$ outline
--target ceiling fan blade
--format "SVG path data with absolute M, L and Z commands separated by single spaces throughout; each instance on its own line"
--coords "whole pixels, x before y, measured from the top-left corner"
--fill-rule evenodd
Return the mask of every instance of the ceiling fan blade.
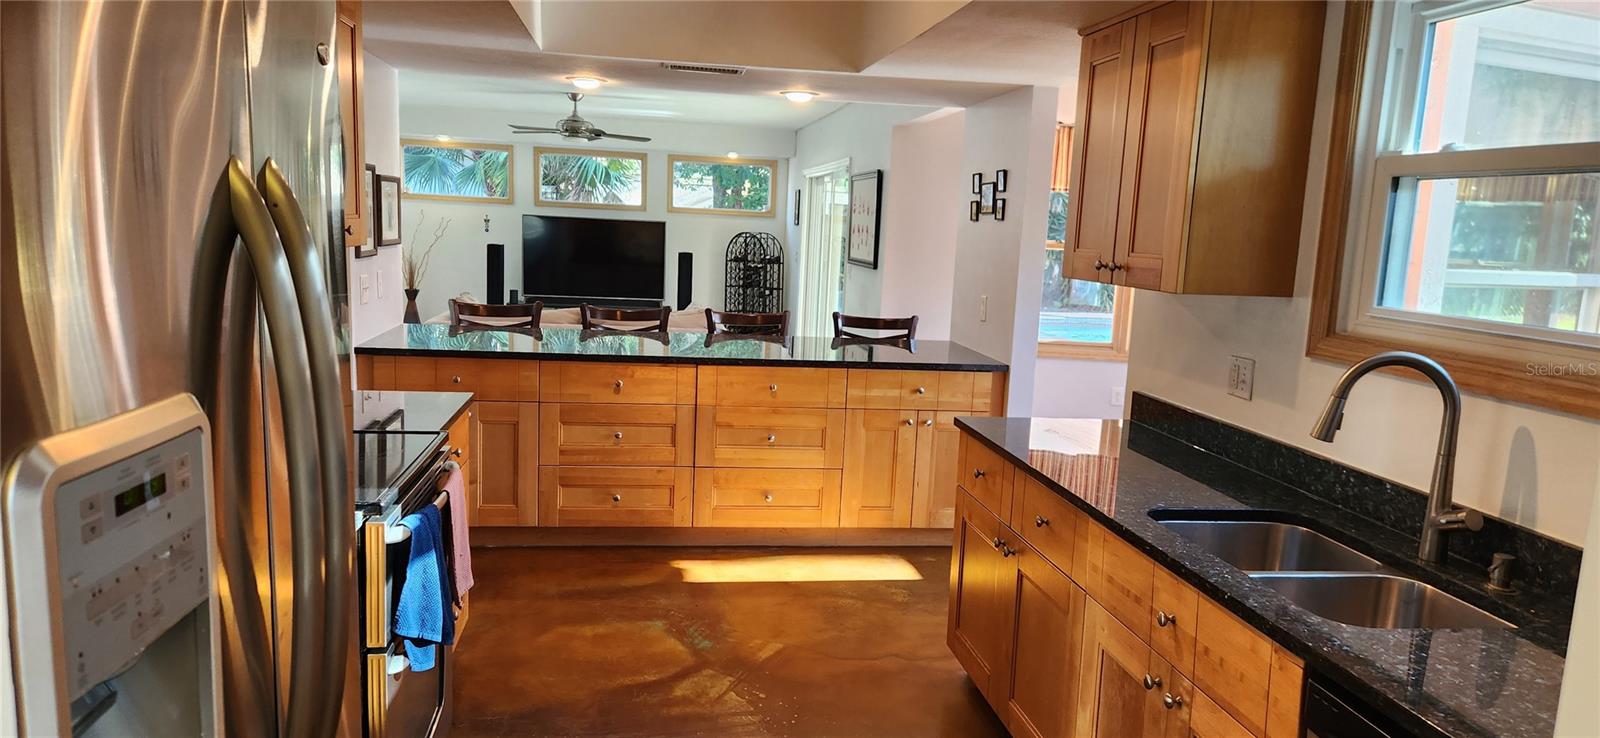
M 651 138 L 638 136 L 610 133 L 600 130 L 592 130 L 591 132 L 598 138 L 605 138 L 616 139 L 639 142 L 648 142 L 652 140 Z
M 517 132 L 538 133 L 560 133 L 559 129 L 544 127 L 539 127 L 525 126 L 514 124 L 507 124 Z

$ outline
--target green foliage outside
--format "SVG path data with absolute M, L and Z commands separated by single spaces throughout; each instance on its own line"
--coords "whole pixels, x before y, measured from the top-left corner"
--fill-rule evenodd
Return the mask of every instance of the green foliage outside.
M 745 165 L 709 162 L 681 161 L 673 165 L 674 204 L 679 207 L 703 207 L 713 209 L 765 212 L 771 205 L 772 170 L 763 165 Z M 705 202 L 703 196 L 707 191 L 711 196 Z
M 1050 205 L 1047 216 L 1047 235 L 1046 240 L 1053 243 L 1063 243 L 1065 238 L 1068 203 L 1069 199 L 1067 191 L 1051 191 Z
M 640 159 L 625 157 L 607 157 L 577 154 L 546 154 L 540 155 L 540 195 L 547 201 L 639 205 L 642 191 L 642 163 Z
M 406 145 L 403 149 L 403 188 L 406 193 L 499 199 L 508 199 L 510 190 L 509 152 L 496 149 L 480 149 L 448 146 Z

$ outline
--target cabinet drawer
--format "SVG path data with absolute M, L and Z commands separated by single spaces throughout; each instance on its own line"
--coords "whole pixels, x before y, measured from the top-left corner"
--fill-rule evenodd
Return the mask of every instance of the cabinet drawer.
M 691 366 L 653 365 L 613 363 L 545 362 L 539 384 L 539 401 L 544 402 L 599 403 L 612 404 L 693 404 L 695 400 L 695 368 Z
M 974 406 L 977 383 L 980 375 L 964 372 L 853 369 L 848 372 L 847 406 L 851 408 L 971 411 Z M 982 375 L 986 383 L 989 377 Z
M 841 473 L 837 470 L 702 469 L 696 476 L 694 497 L 695 525 L 715 527 L 837 527 L 839 519 Z
M 551 403 L 540 408 L 540 464 L 547 465 L 684 466 L 693 465 L 694 407 L 687 405 L 622 405 Z
M 1009 521 L 1012 502 L 1013 466 L 969 434 L 963 434 L 961 452 L 961 468 L 958 483 L 976 500 L 1002 521 Z
M 517 401 L 533 401 L 537 399 L 536 390 L 538 383 L 538 362 L 522 360 L 442 358 L 434 361 L 434 389 L 442 391 L 473 391 L 477 400 Z
M 427 357 L 375 356 L 372 359 L 372 389 L 381 390 L 403 390 L 432 391 L 437 389 L 435 375 L 435 360 Z
M 1080 515 L 1070 504 L 1036 481 L 1019 474 L 1023 480 L 1015 487 L 1020 491 L 1021 499 L 1015 503 L 1017 514 L 1013 524 L 1016 531 L 1056 567 L 1064 571 L 1072 571 L 1072 561 Z
M 698 380 L 699 404 L 705 405 L 758 407 L 841 408 L 845 406 L 846 384 L 846 370 L 836 369 L 767 367 L 728 367 L 706 366 L 700 368 Z
M 1195 631 L 1199 593 L 1161 566 L 1155 566 L 1153 580 L 1150 644 L 1153 649 L 1182 673 L 1192 676 L 1194 667 Z
M 1083 573 L 1079 582 L 1094 599 L 1145 643 L 1149 642 L 1153 616 L 1152 602 L 1155 566 L 1153 562 L 1117 536 L 1085 518 L 1081 534 L 1083 541 L 1073 555 L 1083 554 L 1084 560 L 1074 567 Z
M 693 469 L 686 467 L 547 467 L 540 469 L 539 499 L 541 524 L 552 526 L 660 526 L 688 526 L 692 518 L 691 502 Z
M 1253 735 L 1264 735 L 1269 712 L 1269 686 L 1273 679 L 1272 664 L 1274 647 L 1270 640 L 1208 599 L 1202 598 L 1198 605 L 1195 639 L 1193 680 L 1196 686 L 1215 700 Z
M 844 451 L 845 410 L 798 408 L 701 407 L 697 409 L 696 465 L 705 467 L 814 468 L 838 469 L 842 466 Z

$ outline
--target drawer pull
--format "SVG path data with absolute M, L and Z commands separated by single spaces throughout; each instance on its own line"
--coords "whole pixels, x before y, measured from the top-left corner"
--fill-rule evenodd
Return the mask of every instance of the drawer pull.
M 767 442 L 770 444 L 774 444 L 776 441 L 776 435 L 769 435 L 767 438 Z
M 1012 548 L 1008 546 L 1003 545 L 1001 549 L 1002 557 L 1004 558 L 1008 558 L 1017 554 L 1017 550 Z
M 618 440 L 622 440 L 624 434 L 620 431 L 616 431 L 613 435 L 614 439 Z
M 972 477 L 975 479 L 980 479 L 986 476 L 986 472 L 981 469 L 974 469 Z
M 1041 528 L 1046 526 L 1051 522 L 1046 518 L 1041 515 L 1036 515 L 1034 523 L 1037 528 Z
M 619 494 L 614 494 L 611 498 L 613 502 L 620 503 L 622 500 L 622 496 Z
M 764 501 L 769 503 L 773 502 L 774 498 L 773 494 L 767 492 L 764 496 Z
M 915 389 L 915 393 L 918 395 L 926 395 L 926 387 L 920 386 Z
M 614 391 L 619 392 L 623 389 L 624 383 L 623 379 L 616 379 L 614 382 Z
M 905 425 L 909 426 L 913 426 L 914 425 L 914 421 L 913 420 L 908 418 L 904 420 Z
M 1166 627 L 1176 622 L 1176 616 L 1167 614 L 1163 611 L 1158 610 L 1156 617 L 1156 622 L 1159 627 Z
M 778 392 L 778 384 L 770 384 L 769 389 L 770 393 L 774 395 Z
M 1163 685 L 1163 680 L 1160 678 L 1147 673 L 1143 678 L 1143 686 L 1147 691 L 1151 691 Z
M 933 419 L 926 419 L 923 422 L 923 426 L 931 428 L 935 424 Z
M 462 450 L 459 446 L 451 450 L 451 455 L 458 458 L 462 457 Z
M 1180 696 L 1176 696 L 1169 693 L 1164 693 L 1162 700 L 1164 709 L 1172 710 L 1184 704 L 1184 699 Z
M 451 382 L 454 384 L 460 384 L 462 380 L 459 375 L 453 375 L 451 378 Z

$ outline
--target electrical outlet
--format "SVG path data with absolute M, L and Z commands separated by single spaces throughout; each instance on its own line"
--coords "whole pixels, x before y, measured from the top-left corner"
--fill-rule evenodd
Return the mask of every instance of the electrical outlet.
M 368 304 L 370 300 L 371 284 L 371 279 L 369 274 L 361 274 L 359 277 L 359 304 Z
M 979 322 L 987 322 L 988 318 L 988 307 L 989 297 L 986 295 L 981 295 L 979 302 Z
M 1124 405 L 1125 391 L 1125 387 L 1120 386 L 1111 388 L 1110 393 L 1110 405 L 1113 407 L 1121 407 Z
M 1253 380 L 1256 362 L 1252 359 L 1235 355 L 1231 359 L 1228 382 L 1228 394 L 1249 401 L 1253 395 Z

